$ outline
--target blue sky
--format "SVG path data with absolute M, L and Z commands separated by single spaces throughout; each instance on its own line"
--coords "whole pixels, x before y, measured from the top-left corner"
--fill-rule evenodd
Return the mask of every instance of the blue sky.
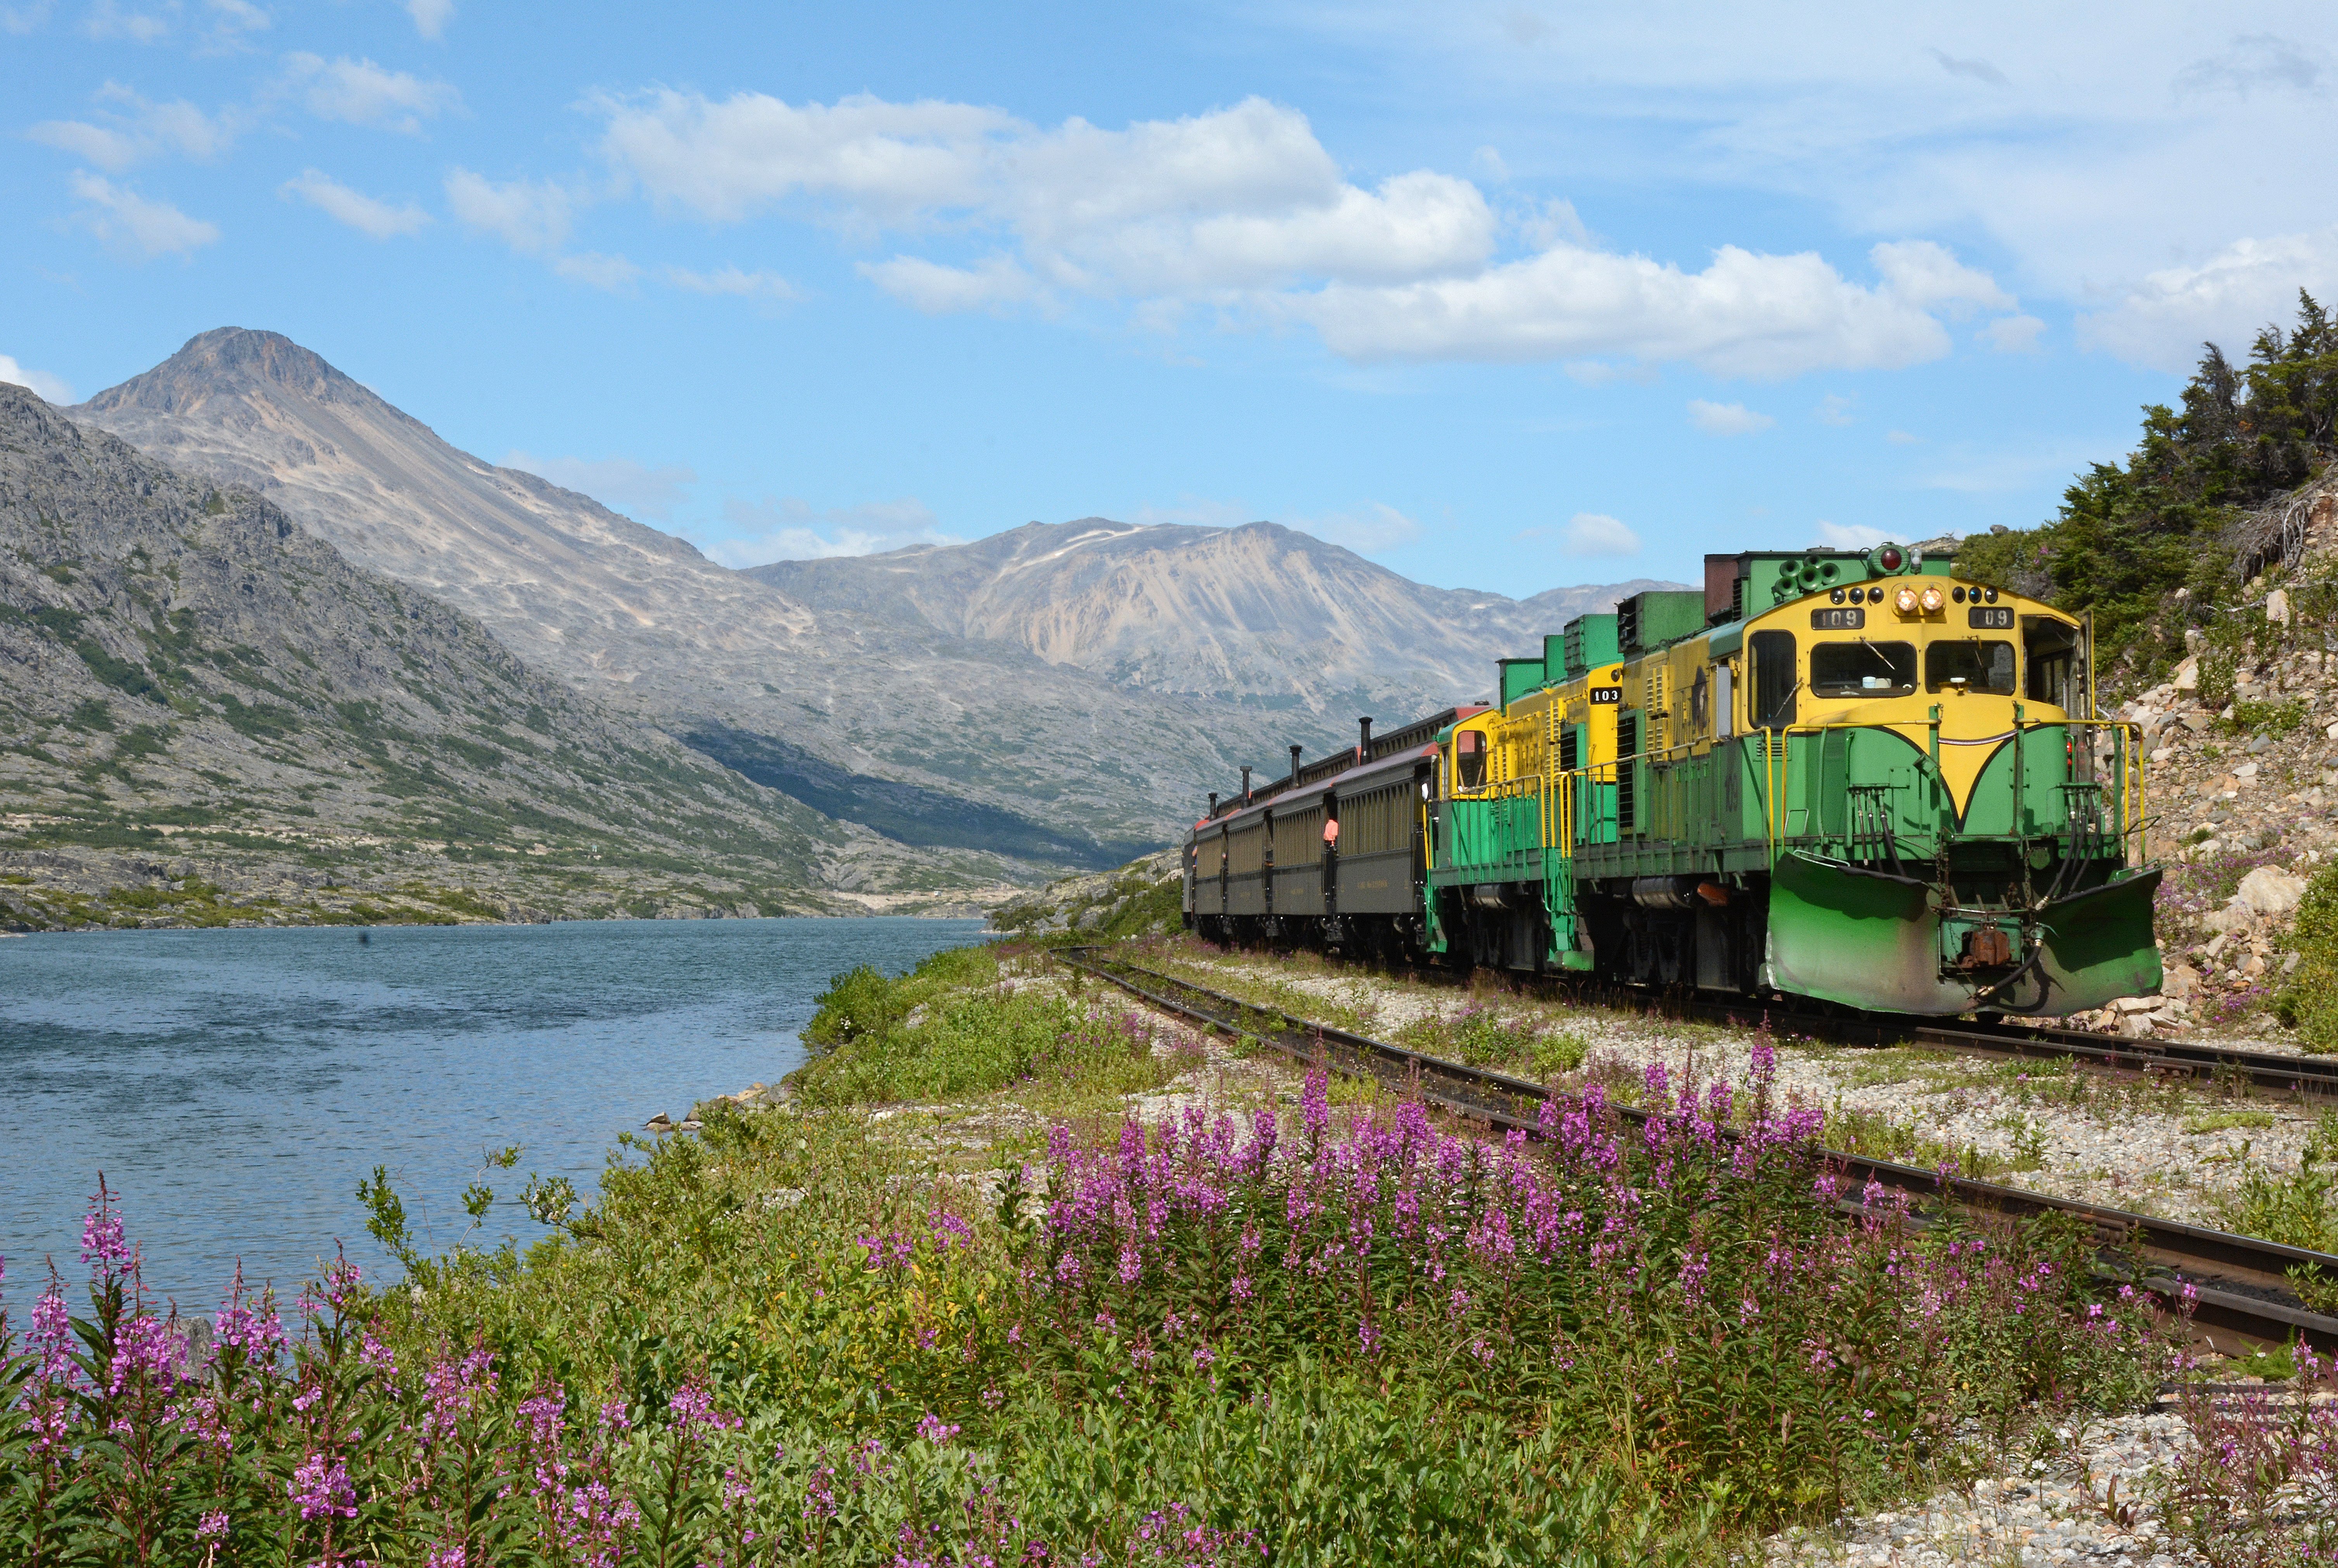
M 2338 294 L 2338 17 L 2326 4 L 1851 5 L 1497 5 L 490 7 L 473 0 L 0 0 L 1 374 L 55 397 L 88 397 L 223 324 L 284 331 L 468 450 L 572 484 L 732 564 L 979 536 L 1031 520 L 1279 521 L 1350 545 L 1418 580 L 1515 593 L 1644 573 L 1692 577 L 1704 551 L 1924 535 L 2040 520 L 2075 472 L 2132 445 L 2137 405 L 2171 397 L 2205 337 L 2240 348 L 2304 287 Z

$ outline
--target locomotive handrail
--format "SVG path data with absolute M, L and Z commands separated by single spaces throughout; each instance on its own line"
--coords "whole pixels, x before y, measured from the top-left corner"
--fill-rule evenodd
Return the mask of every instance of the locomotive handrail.
M 2017 716 L 2008 731 L 2018 747 L 2020 735 L 2044 729 L 2111 730 L 2124 742 L 2132 731 L 2132 745 L 2115 745 L 2112 764 L 2117 772 L 2122 822 L 2122 858 L 2126 856 L 2125 839 L 2141 831 L 2147 818 L 2147 765 L 2141 745 L 2140 725 L 2132 721 L 2071 717 L 2027 720 Z M 1892 723 L 1828 720 L 1754 729 L 1746 739 L 1762 743 L 1765 845 L 1772 862 L 1776 860 L 1782 801 L 1793 780 L 1792 748 L 1783 743 L 1797 735 L 1822 735 L 1829 731 L 1900 728 Z M 1930 725 L 1936 743 L 1930 758 L 1938 772 L 1937 719 Z M 2069 758 L 2075 764 L 2078 755 L 2074 750 Z M 2091 766 L 2092 748 L 2086 754 Z
M 1643 763 L 1662 767 L 1723 749 L 1733 738 L 1758 749 L 1765 850 L 1774 863 L 1783 835 L 1782 814 L 1796 777 L 1791 739 L 1823 736 L 1829 732 L 1903 729 L 1905 723 L 1836 720 L 1814 720 L 1752 730 L 1738 737 L 1702 737 L 1640 750 L 1570 769 L 1555 768 L 1557 747 L 1545 746 L 1545 767 L 1534 773 L 1488 781 L 1471 789 L 1455 786 L 1447 799 L 1473 802 L 1534 799 L 1539 809 L 1538 848 L 1572 857 L 1577 845 L 1575 784 L 1617 784 L 1624 767 Z M 2006 733 L 2015 740 L 2042 730 L 2109 731 L 2115 738 L 2110 762 L 2121 824 L 2122 860 L 2130 858 L 2126 841 L 2147 831 L 2148 779 L 2139 725 L 2128 720 L 2067 717 L 2057 719 L 2015 719 Z M 2090 743 L 2081 756 L 2074 738 L 2069 760 L 2091 772 L 2096 750 Z M 1937 774 L 1937 744 L 1928 754 Z M 1930 726 L 1937 739 L 1937 720 Z

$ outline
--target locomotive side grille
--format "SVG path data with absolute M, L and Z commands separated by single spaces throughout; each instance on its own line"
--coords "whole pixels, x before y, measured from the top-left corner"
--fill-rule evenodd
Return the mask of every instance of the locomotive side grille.
M 1617 715 L 1616 747 L 1619 762 L 1616 770 L 1616 799 L 1617 825 L 1620 831 L 1629 832 L 1636 829 L 1636 777 L 1642 765 L 1632 760 L 1640 750 L 1641 715 L 1635 711 Z

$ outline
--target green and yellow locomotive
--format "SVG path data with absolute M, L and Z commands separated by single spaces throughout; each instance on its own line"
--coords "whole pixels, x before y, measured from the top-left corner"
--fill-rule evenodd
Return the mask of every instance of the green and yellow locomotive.
M 2047 605 L 1953 577 L 1949 563 L 1890 544 L 1864 553 L 1816 551 L 1707 556 L 1704 592 L 1645 592 L 1545 639 L 1541 657 L 1502 661 L 1498 705 L 1450 710 L 1400 730 L 1308 764 L 1212 807 L 1186 843 L 1187 924 L 1220 940 L 1308 945 L 1749 995 L 1784 993 L 1899 1014 L 2068 1013 L 2158 987 L 2151 912 L 2159 870 L 2139 864 L 2145 779 L 2133 728 L 2093 716 L 2088 625 Z

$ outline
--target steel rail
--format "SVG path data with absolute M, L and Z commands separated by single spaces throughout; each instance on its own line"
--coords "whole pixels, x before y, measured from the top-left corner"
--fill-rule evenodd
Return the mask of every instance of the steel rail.
M 2310 1266 L 2338 1279 L 2337 1256 L 1815 1146 L 1810 1155 L 1857 1181 L 1920 1198 L 1950 1200 L 1963 1208 L 2019 1219 L 2057 1212 L 2086 1222 L 2095 1234 L 2107 1274 L 2172 1298 L 2188 1288 L 2195 1294 L 2194 1324 L 2278 1344 L 2297 1337 L 2324 1348 L 2338 1348 L 2338 1319 L 2313 1313 L 2298 1305 L 2287 1276 L 2290 1269 Z M 1547 1085 L 1494 1070 L 1456 1063 L 1255 1004 L 1082 946 L 1058 949 L 1055 956 L 1174 1015 L 1260 1041 L 1302 1061 L 1321 1060 L 1349 1073 L 1400 1084 L 1427 1102 L 1502 1129 L 1538 1134 L 1540 1104 L 1556 1096 Z M 1645 1125 L 1647 1112 L 1616 1106 L 1626 1121 Z
M 2064 1027 L 1983 1020 L 1946 1021 L 1891 1014 L 1834 1019 L 1813 1014 L 1810 1018 L 1833 1034 L 1871 1036 L 1878 1044 L 1905 1043 L 1985 1054 L 2039 1059 L 2071 1059 L 2115 1070 L 2214 1080 L 2241 1078 L 2253 1085 L 2301 1094 L 2338 1095 L 2338 1060 L 2246 1050 L 2196 1042 L 2107 1036 Z M 1797 1013 L 1785 1014 L 1799 1027 L 1806 1015 Z

